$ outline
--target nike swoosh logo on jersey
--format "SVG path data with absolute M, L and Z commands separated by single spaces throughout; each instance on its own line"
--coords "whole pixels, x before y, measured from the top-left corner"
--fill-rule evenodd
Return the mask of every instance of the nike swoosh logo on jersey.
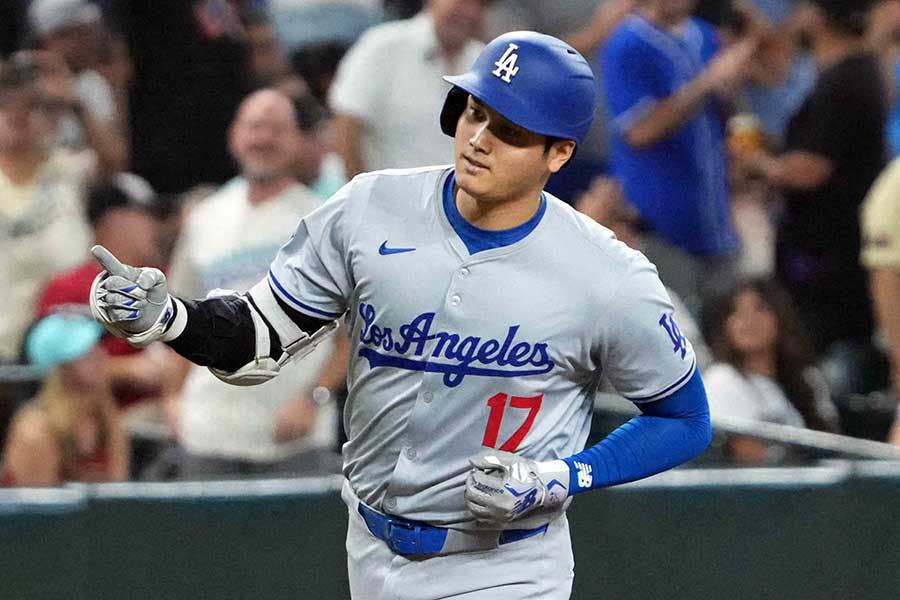
M 379 255 L 389 255 L 403 253 L 411 252 L 416 250 L 416 248 L 391 248 L 387 247 L 387 240 L 385 240 L 379 248 Z

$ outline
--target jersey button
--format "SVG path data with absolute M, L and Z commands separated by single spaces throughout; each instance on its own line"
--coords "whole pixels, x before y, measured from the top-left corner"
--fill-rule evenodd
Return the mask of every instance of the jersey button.
M 460 270 L 460 276 L 464 278 L 468 276 L 470 273 L 469 269 L 464 267 Z
M 417 451 L 413 448 L 407 448 L 405 452 L 407 459 L 412 461 L 416 459 L 417 457 Z
M 453 295 L 450 300 L 450 304 L 453 306 L 457 306 L 459 305 L 461 301 L 461 297 L 458 295 Z
M 391 510 L 395 509 L 397 505 L 397 502 L 395 498 L 391 497 L 391 498 L 386 499 L 384 503 L 385 508 Z
M 425 403 L 430 403 L 433 399 L 433 393 L 429 391 L 427 391 L 422 394 L 422 397 Z

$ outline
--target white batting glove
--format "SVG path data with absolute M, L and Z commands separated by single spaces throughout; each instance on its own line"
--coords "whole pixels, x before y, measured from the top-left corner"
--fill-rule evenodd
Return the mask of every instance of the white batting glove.
M 519 519 L 539 508 L 558 509 L 568 497 L 569 466 L 560 460 L 537 462 L 503 451 L 490 451 L 470 461 L 473 467 L 467 479 L 465 497 L 468 508 L 479 521 L 506 523 Z
M 102 246 L 96 245 L 90 251 L 105 269 L 93 281 L 90 296 L 90 305 L 93 316 L 114 336 L 125 339 L 134 346 L 145 346 L 163 337 L 167 327 L 174 314 L 173 298 L 169 295 L 165 275 L 156 268 L 134 267 L 122 264 L 112 253 Z

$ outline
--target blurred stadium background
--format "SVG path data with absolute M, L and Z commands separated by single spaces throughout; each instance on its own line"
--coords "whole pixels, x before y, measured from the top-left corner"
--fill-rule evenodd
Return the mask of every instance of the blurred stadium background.
M 98 269 L 86 257 L 93 238 L 167 272 L 177 292 L 202 297 L 210 288 L 252 285 L 294 220 L 362 170 L 450 161 L 449 144 L 438 128 L 443 72 L 462 71 L 483 40 L 513 29 L 534 29 L 566 38 L 590 59 L 606 102 L 574 164 L 550 182 L 551 191 L 653 258 L 679 306 L 678 320 L 698 352 L 710 395 L 715 431 L 713 446 L 691 463 L 653 478 L 578 497 L 569 512 L 576 558 L 575 598 L 891 599 L 899 597 L 900 431 L 896 424 L 900 369 L 900 111 L 900 0 L 0 0 L 0 392 L 0 598 L 346 598 L 346 508 L 339 497 L 345 340 L 340 337 L 281 387 L 250 396 L 211 387 L 209 373 L 192 370 L 163 345 L 138 353 L 86 325 L 87 286 Z M 729 72 L 653 146 L 676 140 L 714 156 L 722 197 L 696 198 L 697 180 L 664 192 L 701 216 L 721 208 L 726 245 L 698 252 L 653 212 L 657 208 L 626 175 L 637 164 L 645 181 L 666 180 L 622 149 L 633 107 L 623 110 L 608 43 L 638 10 L 657 4 L 677 5 L 714 28 L 718 45 L 699 70 L 747 39 L 758 45 L 752 59 Z M 258 191 L 236 113 L 249 93 L 274 88 L 294 103 L 279 128 L 296 132 L 270 140 L 292 218 L 265 219 L 239 204 Z M 610 391 L 598 394 L 591 445 L 636 411 Z M 253 223 L 271 239 L 236 242 L 212 258 L 196 249 Z M 701 126 L 717 132 L 706 144 L 685 133 Z M 97 381 L 85 389 L 81 368 Z

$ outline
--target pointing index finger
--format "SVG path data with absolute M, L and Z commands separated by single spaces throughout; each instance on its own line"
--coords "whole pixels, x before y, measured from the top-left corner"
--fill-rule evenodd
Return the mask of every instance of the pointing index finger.
M 111 252 L 101 245 L 96 245 L 91 248 L 91 253 L 110 275 L 120 276 L 131 280 L 133 273 L 133 268 L 125 265 L 118 260 Z

